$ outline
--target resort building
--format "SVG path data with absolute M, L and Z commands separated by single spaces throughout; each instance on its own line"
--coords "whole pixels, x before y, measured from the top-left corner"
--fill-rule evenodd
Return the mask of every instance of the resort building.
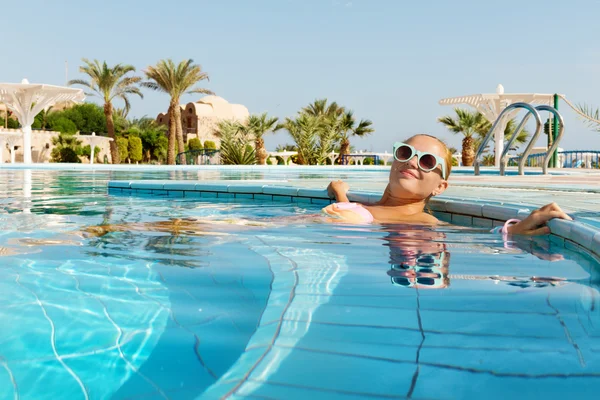
M 204 97 L 197 101 L 188 103 L 185 105 L 180 105 L 181 109 L 181 116 L 185 143 L 192 138 L 199 138 L 203 144 L 207 140 L 214 141 L 218 145 L 220 140 L 214 135 L 214 130 L 218 122 L 222 120 L 245 121 L 250 115 L 248 109 L 244 106 L 240 104 L 231 104 L 226 100 L 218 96 L 210 95 Z M 167 113 L 159 113 L 156 119 L 158 124 L 168 125 L 169 118 Z

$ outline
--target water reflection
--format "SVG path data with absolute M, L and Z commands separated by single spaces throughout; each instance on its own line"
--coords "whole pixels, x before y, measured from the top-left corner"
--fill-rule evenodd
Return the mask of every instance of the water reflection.
M 447 289 L 453 280 L 486 281 L 524 289 L 557 287 L 570 283 L 569 278 L 553 276 L 527 276 L 492 274 L 450 274 L 451 253 L 448 247 L 477 249 L 477 253 L 486 253 L 512 255 L 521 258 L 526 254 L 532 254 L 540 260 L 552 262 L 567 261 L 563 255 L 557 252 L 547 237 L 516 237 L 503 241 L 496 237 L 480 230 L 471 229 L 468 243 L 450 243 L 446 232 L 427 227 L 418 227 L 411 225 L 397 225 L 386 227 L 385 245 L 389 247 L 389 260 L 390 268 L 386 271 L 393 285 L 407 288 L 422 289 Z M 467 230 L 459 228 L 462 232 Z
M 390 250 L 390 260 L 391 268 L 386 272 L 390 277 L 392 284 L 405 287 L 432 289 L 439 289 L 448 287 L 450 283 L 449 276 L 450 252 L 446 250 L 446 245 L 443 241 L 447 235 L 441 232 L 425 228 L 417 229 L 413 226 L 390 230 L 385 239 Z

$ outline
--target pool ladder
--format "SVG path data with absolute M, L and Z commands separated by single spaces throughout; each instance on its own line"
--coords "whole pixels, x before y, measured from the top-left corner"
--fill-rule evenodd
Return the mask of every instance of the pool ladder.
M 505 175 L 507 161 L 507 154 L 516 139 L 523 129 L 532 114 L 536 122 L 536 129 L 534 134 L 528 144 L 519 161 L 518 172 L 519 175 L 524 175 L 524 167 L 528 157 L 542 130 L 542 121 L 538 111 L 547 111 L 556 116 L 559 122 L 559 131 L 557 136 L 544 158 L 542 169 L 542 174 L 547 174 L 548 166 L 553 153 L 557 148 L 564 133 L 564 120 L 561 114 L 554 107 L 547 105 L 540 105 L 535 107 L 529 103 L 517 102 L 506 107 L 500 114 L 483 140 L 476 154 L 474 162 L 474 175 L 480 175 L 480 162 L 481 156 L 487 144 L 492 137 L 496 128 L 506 113 L 512 110 L 521 108 L 527 110 L 527 113 L 521 121 L 510 139 L 506 144 L 503 150 L 500 161 L 500 175 Z

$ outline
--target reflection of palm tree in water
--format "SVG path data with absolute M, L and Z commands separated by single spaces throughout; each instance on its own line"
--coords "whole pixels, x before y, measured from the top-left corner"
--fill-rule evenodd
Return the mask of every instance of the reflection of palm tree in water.
M 387 273 L 390 277 L 392 284 L 408 288 L 427 289 L 441 289 L 449 287 L 452 279 L 492 281 L 496 283 L 503 282 L 511 286 L 523 288 L 542 288 L 552 286 L 559 286 L 567 283 L 565 278 L 555 277 L 540 277 L 536 276 L 526 277 L 491 275 L 454 275 L 449 273 L 450 259 L 450 254 L 444 241 L 446 234 L 428 227 L 419 229 L 415 226 L 406 226 L 405 228 L 390 230 L 386 239 L 390 248 L 390 262 L 391 266 Z M 515 247 L 528 251 L 540 258 L 551 261 L 561 260 L 563 256 L 544 252 L 542 253 L 535 251 L 535 247 L 531 245 L 529 237 L 526 246 L 516 243 Z

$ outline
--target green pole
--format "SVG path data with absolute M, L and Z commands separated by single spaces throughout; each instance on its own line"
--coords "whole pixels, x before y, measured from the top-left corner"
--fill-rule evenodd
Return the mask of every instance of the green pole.
M 559 123 L 558 116 L 555 115 L 554 118 L 553 122 L 552 143 L 555 143 L 558 133 Z M 554 152 L 552 156 L 551 164 L 553 168 L 557 168 L 558 164 L 558 147 Z M 554 97 L 554 107 L 557 111 L 558 110 L 559 102 L 559 96 L 555 92 Z

